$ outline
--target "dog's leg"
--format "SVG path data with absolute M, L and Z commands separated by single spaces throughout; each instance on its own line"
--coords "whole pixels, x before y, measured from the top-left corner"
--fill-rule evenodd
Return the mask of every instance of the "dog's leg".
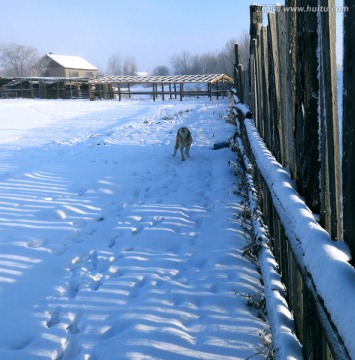
M 187 147 L 186 145 L 185 152 L 186 155 L 189 159 L 190 157 L 189 153 L 190 149 L 190 145 L 188 145 Z
M 181 160 L 184 161 L 185 161 L 185 158 L 183 148 L 184 148 L 181 144 L 180 146 Z
M 175 157 L 177 151 L 179 147 L 179 145 L 178 141 L 176 141 L 174 149 L 173 156 Z

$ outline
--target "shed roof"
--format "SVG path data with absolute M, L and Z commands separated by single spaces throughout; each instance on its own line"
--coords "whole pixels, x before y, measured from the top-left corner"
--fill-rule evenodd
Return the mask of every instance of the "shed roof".
M 166 84 L 173 83 L 211 83 L 211 84 L 221 81 L 233 83 L 233 79 L 223 74 L 206 74 L 204 75 L 186 75 L 164 76 L 108 76 L 102 77 L 95 79 L 89 81 L 90 84 L 108 84 L 119 83 L 132 84 L 155 83 L 161 84 L 166 83 Z
M 80 56 L 59 55 L 53 54 L 47 54 L 47 56 L 62 66 L 66 68 L 72 69 L 93 70 L 98 70 L 95 66 L 91 64 Z

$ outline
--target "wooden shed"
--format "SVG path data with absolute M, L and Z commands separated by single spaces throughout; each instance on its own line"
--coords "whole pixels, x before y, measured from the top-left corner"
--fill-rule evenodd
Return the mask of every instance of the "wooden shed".
M 124 97 L 130 97 L 133 95 L 151 95 L 154 101 L 160 96 L 164 101 L 167 96 L 171 99 L 179 97 L 181 101 L 184 96 L 208 96 L 212 99 L 212 96 L 223 97 L 228 93 L 233 83 L 233 79 L 223 74 L 207 74 L 203 75 L 187 75 L 165 76 L 108 76 L 95 79 L 89 81 L 89 92 L 90 100 L 101 99 L 112 99 L 117 98 L 120 100 Z
M 88 78 L 49 77 L 30 77 L 8 78 L 0 77 L 0 98 L 31 98 L 54 99 L 65 99 L 88 98 Z

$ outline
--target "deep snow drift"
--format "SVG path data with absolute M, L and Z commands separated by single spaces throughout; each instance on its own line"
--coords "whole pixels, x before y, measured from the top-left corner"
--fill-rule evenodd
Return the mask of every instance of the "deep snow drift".
M 230 173 L 228 161 L 236 157 L 229 149 L 211 150 L 215 141 L 228 139 L 235 129 L 223 120 L 228 104 L 227 100 L 185 99 L 181 101 L 152 102 L 147 100 L 113 101 L 94 101 L 0 100 L 0 107 L 0 341 L 0 359 L 87 359 L 244 359 L 253 355 L 252 359 L 263 359 L 266 355 L 256 355 L 262 348 L 262 335 L 268 325 L 258 318 L 258 311 L 247 306 L 244 294 L 253 295 L 263 291 L 256 266 L 240 255 L 248 239 L 236 215 L 242 211 L 240 199 L 232 193 L 238 179 Z M 175 159 L 172 154 L 176 130 L 184 124 L 192 130 L 194 142 L 190 152 L 192 158 L 182 163 L 178 153 Z

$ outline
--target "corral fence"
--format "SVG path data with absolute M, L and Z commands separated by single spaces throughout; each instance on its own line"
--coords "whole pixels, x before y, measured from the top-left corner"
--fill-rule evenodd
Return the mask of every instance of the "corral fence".
M 273 248 L 287 292 L 286 298 L 293 315 L 298 338 L 302 345 L 305 359 L 351 359 L 346 344 L 353 341 L 341 336 L 342 331 L 335 326 L 334 316 L 326 306 L 311 271 L 304 262 L 304 255 L 297 246 L 297 242 L 302 243 L 303 239 L 291 239 L 279 208 L 275 205 L 272 190 L 266 180 L 268 176 L 258 168 L 246 128 L 246 124 L 251 118 L 259 135 L 276 160 L 289 174 L 296 185 L 297 191 L 320 225 L 329 235 L 332 242 L 345 241 L 355 255 L 355 194 L 354 188 L 355 162 L 353 145 L 355 130 L 355 121 L 351 121 L 355 113 L 355 80 L 354 75 L 355 47 L 350 40 L 355 38 L 355 2 L 344 0 L 344 64 L 343 137 L 343 177 L 341 171 L 341 157 L 339 129 L 335 48 L 336 40 L 335 11 L 323 11 L 319 9 L 335 9 L 335 0 L 285 0 L 285 6 L 277 6 L 276 11 L 267 13 L 268 26 L 263 25 L 264 7 L 259 5 L 250 5 L 250 54 L 248 66 L 244 68 L 239 62 L 239 45 L 235 45 L 236 62 L 234 68 L 235 97 L 234 114 L 241 128 L 241 133 L 248 155 L 254 166 L 254 179 L 258 188 L 260 206 L 273 241 Z M 289 11 L 295 9 L 309 9 L 309 11 Z M 251 111 L 243 111 L 245 104 Z M 355 287 L 349 278 L 349 286 Z
M 212 101 L 212 96 L 217 99 L 222 98 L 229 94 L 233 79 L 224 74 L 204 74 L 202 75 L 185 75 L 163 76 L 107 76 L 95 79 L 89 81 L 90 86 L 89 90 L 90 100 L 101 99 L 115 99 L 130 98 L 135 95 L 151 97 L 154 101 L 159 98 L 163 100 L 168 99 L 175 99 L 179 98 L 181 102 L 184 97 L 191 96 L 208 96 Z
M 153 76 L 109 76 L 99 77 L 95 79 L 83 78 L 43 77 L 22 77 L 12 78 L 0 77 L 0 99 L 5 98 L 25 98 L 56 99 L 74 99 L 107 100 L 116 99 L 120 100 L 137 96 L 151 97 L 153 100 L 178 99 L 182 100 L 185 97 L 193 97 L 208 96 L 212 101 L 212 98 L 219 99 L 228 96 L 233 83 L 233 79 L 224 74 L 204 74 L 202 75 Z

